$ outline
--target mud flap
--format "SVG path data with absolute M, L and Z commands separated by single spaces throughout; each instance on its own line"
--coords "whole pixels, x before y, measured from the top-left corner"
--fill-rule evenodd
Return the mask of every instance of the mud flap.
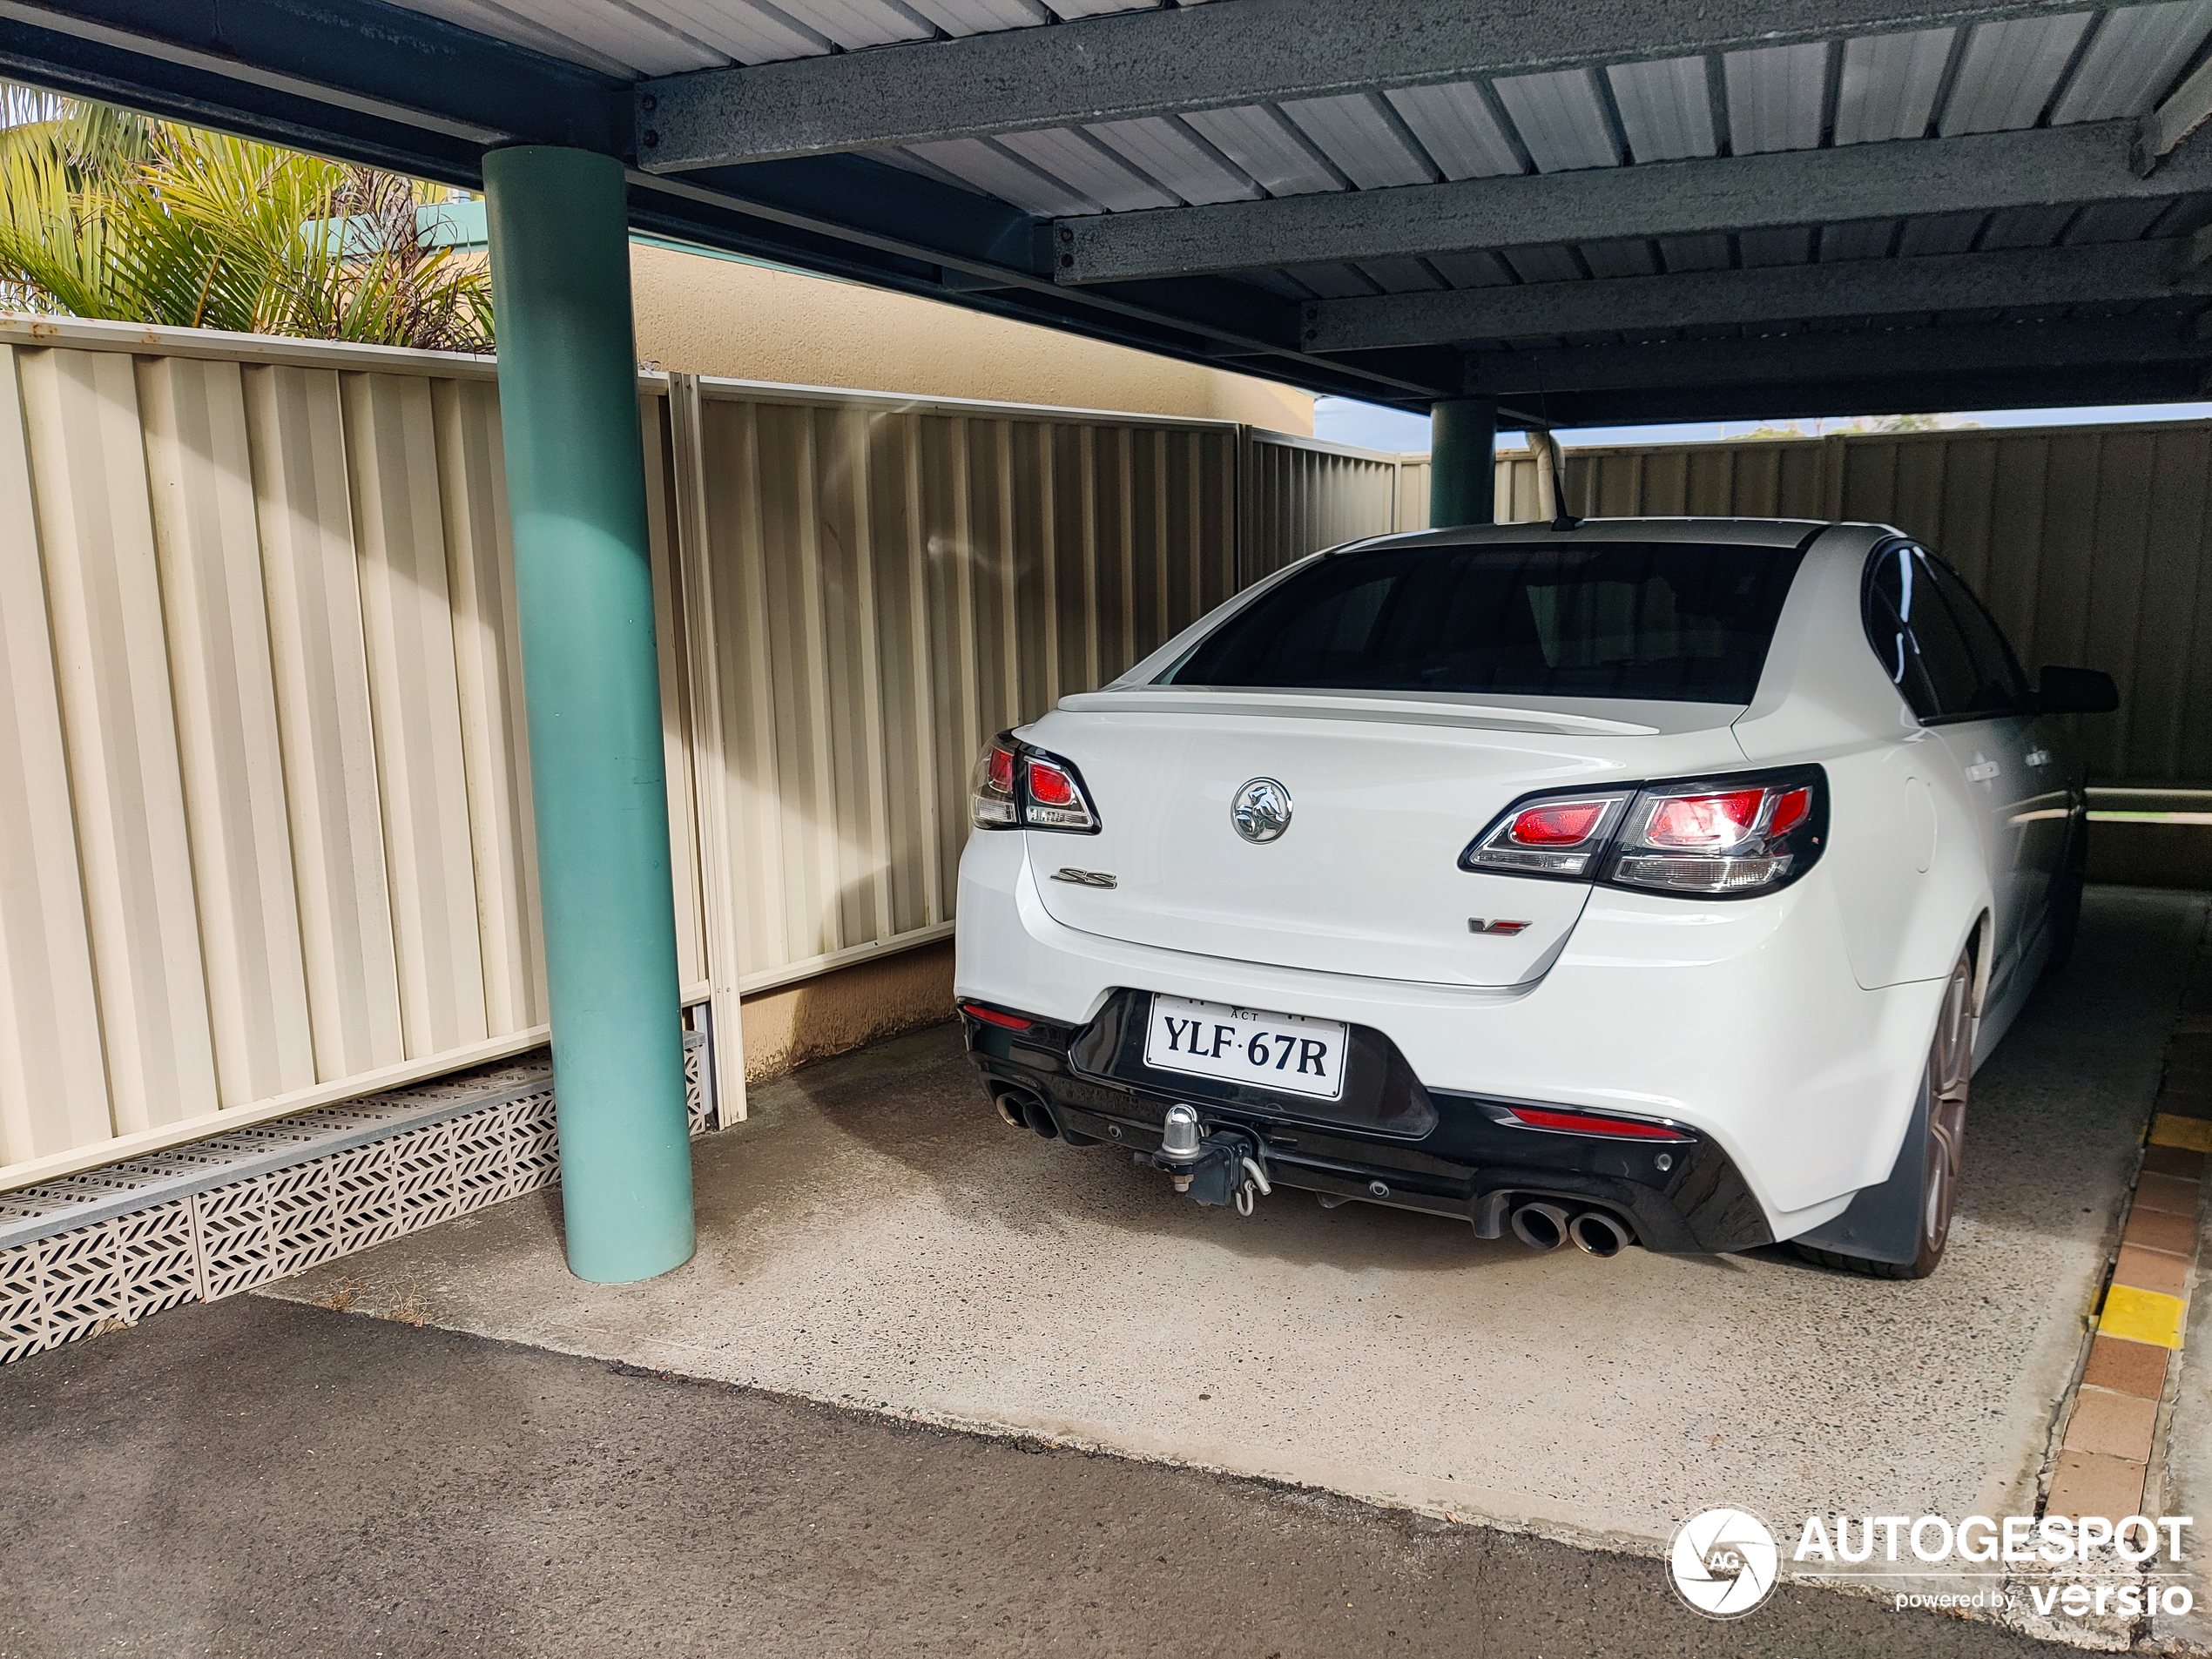
M 1925 1162 L 1924 1147 L 1929 1124 L 1930 1091 L 1925 1079 L 1892 1172 L 1881 1184 L 1860 1189 L 1847 1209 L 1833 1219 L 1797 1237 L 1790 1242 L 1861 1259 L 1900 1264 L 1913 1264 L 1919 1254 Z

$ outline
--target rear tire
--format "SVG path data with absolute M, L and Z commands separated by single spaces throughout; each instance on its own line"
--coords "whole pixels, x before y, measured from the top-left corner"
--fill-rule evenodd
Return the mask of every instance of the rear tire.
M 1910 1263 L 1874 1260 L 1808 1245 L 1795 1246 L 1802 1256 L 1828 1267 L 1875 1278 L 1895 1279 L 1923 1279 L 1935 1271 L 1947 1244 L 1963 1158 L 1965 1121 L 1973 1063 L 1974 1031 L 1973 957 L 1970 950 L 1957 964 L 1947 984 L 1921 1083 L 1923 1111 L 1916 1109 L 1915 1118 L 1921 1121 L 1919 1224 L 1917 1255 Z

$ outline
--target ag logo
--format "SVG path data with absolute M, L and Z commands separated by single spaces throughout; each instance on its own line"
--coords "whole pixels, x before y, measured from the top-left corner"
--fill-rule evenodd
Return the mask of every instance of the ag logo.
M 1779 1552 L 1774 1536 L 1764 1522 L 1745 1511 L 1717 1507 L 1700 1514 L 1683 1523 L 1673 1539 L 1669 1562 L 1670 1581 L 1684 1604 L 1706 1617 L 1724 1620 L 1743 1616 L 1764 1602 L 1777 1579 Z

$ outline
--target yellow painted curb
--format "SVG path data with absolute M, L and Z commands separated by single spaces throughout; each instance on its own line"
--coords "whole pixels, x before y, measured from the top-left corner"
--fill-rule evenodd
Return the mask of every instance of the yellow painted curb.
M 2176 1035 L 2212 1035 L 2212 1014 L 2184 1014 L 2176 1018 L 2173 1033 Z
M 2151 1144 L 2194 1150 L 2202 1152 L 2212 1152 L 2212 1121 L 2179 1116 L 2161 1112 L 2154 1116 L 2149 1138 Z
M 2098 1327 L 2103 1334 L 2173 1349 L 2180 1349 L 2186 1305 L 2182 1298 L 2115 1283 L 2108 1289 Z

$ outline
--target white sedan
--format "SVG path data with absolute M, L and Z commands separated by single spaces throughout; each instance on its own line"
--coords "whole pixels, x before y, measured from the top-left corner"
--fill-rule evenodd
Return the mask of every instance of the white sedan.
M 1368 540 L 1312 556 L 1245 590 L 1110 684 L 993 741 L 977 763 L 960 884 L 956 982 L 970 1049 L 1004 1118 L 1075 1144 L 1116 1143 L 1202 1201 L 1239 1207 L 1285 1188 L 1453 1216 L 1538 1248 L 1721 1252 L 1788 1240 L 1831 1264 L 1895 1278 L 1931 1272 L 1950 1231 L 1971 1074 L 2072 939 L 2084 879 L 2084 776 L 2060 716 L 2114 707 L 2113 682 L 2094 671 L 2046 667 L 2031 685 L 1985 606 L 1941 560 L 1888 527 L 1764 520 L 1619 520 L 1471 528 Z

